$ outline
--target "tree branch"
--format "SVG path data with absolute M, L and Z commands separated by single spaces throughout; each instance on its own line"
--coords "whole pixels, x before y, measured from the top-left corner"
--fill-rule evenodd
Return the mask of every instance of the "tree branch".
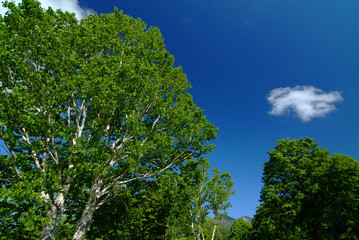
M 16 159 L 16 155 L 10 148 L 10 147 L 6 141 L 4 141 L 5 145 L 7 148 L 7 152 L 11 154 L 13 161 L 12 167 L 16 174 L 20 179 L 24 179 L 23 178 L 20 173 L 17 169 L 16 164 L 15 166 Z

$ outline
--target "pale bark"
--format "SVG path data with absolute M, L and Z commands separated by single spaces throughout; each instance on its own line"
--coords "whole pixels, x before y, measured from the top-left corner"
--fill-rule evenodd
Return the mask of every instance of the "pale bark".
M 194 224 L 192 221 L 191 226 L 193 235 L 195 240 L 197 240 L 195 229 Z
M 43 240 L 55 240 L 55 239 L 57 232 L 58 226 L 61 220 L 61 216 L 59 215 L 56 216 L 55 222 L 51 222 L 47 224 L 46 225 L 43 230 L 40 236 L 40 239 Z
M 15 164 L 16 162 L 16 154 L 12 151 L 10 147 L 6 141 L 3 141 L 7 149 L 4 150 L 6 150 L 8 154 L 12 156 L 12 160 L 13 164 L 12 163 L 12 168 L 15 172 L 17 176 L 21 179 L 22 179 L 22 177 Z M 1 136 L 1 131 L 0 134 Z
M 217 225 L 215 223 L 213 230 L 212 236 L 212 240 L 214 240 L 214 238 L 216 230 Z
M 64 194 L 66 194 L 69 188 L 69 182 L 67 185 L 63 187 L 63 191 L 58 195 L 54 203 L 52 201 L 49 195 L 42 190 L 40 198 L 43 198 L 45 206 L 46 212 L 49 222 L 45 226 L 40 236 L 40 240 L 51 240 L 55 239 L 57 230 L 60 222 L 65 210 L 64 205 Z M 51 151 L 43 153 L 42 163 L 40 163 L 38 156 L 34 150 L 32 150 L 32 157 L 34 161 L 35 165 L 41 173 L 45 174 L 46 170 L 47 153 Z M 30 146 L 32 146 L 30 139 L 27 132 L 26 132 L 25 128 L 20 129 L 20 133 L 24 141 Z M 39 141 L 42 142 L 41 139 L 38 138 Z
M 198 232 L 197 239 L 200 240 L 201 227 L 201 223 L 199 220 L 198 225 Z
M 58 227 L 61 221 L 61 219 L 65 211 L 65 197 L 67 194 L 70 188 L 70 183 L 72 179 L 73 178 L 67 177 L 66 181 L 62 188 L 61 192 L 57 195 L 56 199 L 53 203 L 49 195 L 42 191 L 40 197 L 44 199 L 45 206 L 47 214 L 47 217 L 51 220 L 45 226 L 40 236 L 40 240 L 51 240 L 55 239 Z
M 86 208 L 83 213 L 79 222 L 77 226 L 74 234 L 72 239 L 75 240 L 79 240 L 84 239 L 85 236 L 90 227 L 91 222 L 93 217 L 93 213 L 95 212 L 96 208 L 95 204 L 91 204 L 90 202 Z
M 105 179 L 95 178 L 90 189 L 89 196 L 79 221 L 72 239 L 77 240 L 84 239 L 84 238 L 90 227 L 93 217 L 94 212 L 105 202 L 108 196 L 108 190 L 116 186 L 125 184 L 134 180 L 152 177 L 164 171 L 173 165 L 178 158 L 182 157 L 185 159 L 189 158 L 194 153 L 191 153 L 186 156 L 182 156 L 185 152 L 184 150 L 170 162 L 165 167 L 154 172 L 139 174 L 131 179 L 120 181 L 128 170 L 129 169 L 124 170 L 123 174 Z M 127 157 L 127 155 L 119 156 L 120 152 L 129 140 L 130 141 L 134 136 L 125 134 L 120 137 L 116 137 L 113 143 L 109 143 L 113 152 L 110 158 L 106 161 L 108 169 L 114 166 L 119 160 Z M 87 107 L 84 100 L 81 105 L 74 101 L 73 101 L 75 116 L 75 122 L 77 130 L 75 137 L 81 138 L 86 118 Z M 105 139 L 107 139 L 111 127 L 108 123 L 103 130 L 105 134 Z M 152 130 L 159 120 L 159 116 L 152 125 Z M 70 118 L 70 108 L 68 108 L 68 118 Z M 73 140 L 73 145 L 77 144 L 74 138 Z M 102 171 L 107 172 L 106 168 Z M 69 121 L 69 127 L 70 125 L 70 119 Z
M 40 236 L 40 240 L 54 240 L 56 237 L 57 231 L 62 218 L 65 212 L 65 198 L 71 186 L 71 181 L 77 176 L 75 175 L 71 177 L 68 176 L 56 198 L 52 201 L 49 195 L 43 191 L 41 192 L 41 196 L 44 200 L 46 212 L 49 222 L 45 226 Z M 36 166 L 41 169 L 39 171 L 45 173 L 46 169 L 47 154 L 57 165 L 59 161 L 57 152 L 54 148 L 52 153 L 48 145 L 51 142 L 55 147 L 54 137 L 50 138 L 47 138 L 44 143 L 40 137 L 36 139 L 43 144 L 46 151 L 43 154 L 42 164 L 39 163 L 36 153 L 33 150 L 32 155 Z M 86 115 L 86 106 L 83 100 L 80 110 L 80 115 L 78 111 L 76 117 L 77 131 L 73 139 L 73 145 L 77 144 L 75 140 L 76 137 L 81 137 L 82 132 L 83 132 Z M 32 144 L 31 143 L 25 129 L 22 129 L 22 137 L 28 144 Z M 68 127 L 71 127 L 70 122 L 71 115 L 70 114 L 70 105 L 68 108 L 68 115 L 69 123 Z M 71 169 L 75 166 L 69 162 L 68 168 Z M 84 116 L 80 122 L 80 117 L 81 111 Z M 61 170 L 58 173 L 59 181 L 61 178 Z M 51 123 L 50 118 L 48 120 L 50 125 Z
M 60 194 L 55 202 L 55 204 L 53 204 L 48 194 L 45 194 L 43 191 L 41 194 L 41 198 L 44 198 L 45 206 L 47 214 L 47 215 L 50 220 L 45 226 L 40 236 L 40 240 L 51 240 L 55 239 L 58 227 L 65 210 L 64 207 L 64 202 L 63 193 Z
M 92 184 L 88 199 L 74 234 L 72 240 L 80 240 L 84 238 L 90 227 L 92 220 L 94 212 L 105 202 L 109 189 L 115 186 L 121 185 L 135 180 L 148 178 L 160 173 L 171 167 L 174 163 L 184 152 L 182 152 L 171 162 L 166 166 L 156 172 L 144 174 L 140 174 L 139 176 L 126 180 L 120 181 L 124 174 L 117 177 L 110 183 L 106 184 L 104 180 L 96 177 Z M 189 158 L 194 153 L 191 153 L 184 157 L 184 159 Z
M 89 197 L 86 204 L 81 217 L 78 223 L 74 234 L 72 239 L 75 240 L 79 240 L 84 239 L 85 236 L 90 227 L 95 210 L 99 207 L 99 199 L 102 197 L 103 193 L 101 190 L 103 184 L 103 180 L 99 178 L 95 178 L 95 180 L 94 180 L 91 188 Z

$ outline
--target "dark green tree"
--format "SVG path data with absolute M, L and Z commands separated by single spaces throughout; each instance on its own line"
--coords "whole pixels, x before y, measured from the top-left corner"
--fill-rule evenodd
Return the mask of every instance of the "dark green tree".
M 252 225 L 248 222 L 246 221 L 242 218 L 238 219 L 232 224 L 230 231 L 230 240 L 245 240 L 249 239 L 250 234 L 252 227 Z
M 177 203 L 176 187 L 173 180 L 176 174 L 168 171 L 150 180 L 146 180 L 134 181 L 128 184 L 125 189 L 118 189 L 109 200 L 108 202 L 101 207 L 101 211 L 96 212 L 94 216 L 94 220 L 91 228 L 87 236 L 88 239 L 164 239 L 168 228 L 169 219 L 175 217 L 173 209 Z
M 162 36 L 157 28 L 147 28 L 144 22 L 126 15 L 116 10 L 111 14 L 92 15 L 78 22 L 73 14 L 41 8 L 39 2 L 32 0 L 25 0 L 17 6 L 11 2 L 3 3 L 9 10 L 5 16 L 0 16 L 0 136 L 4 149 L 0 154 L 1 176 L 0 203 L 5 207 L 1 214 L 2 228 L 12 232 L 21 231 L 26 236 L 35 235 L 44 239 L 54 239 L 58 232 L 71 234 L 73 239 L 84 239 L 97 210 L 108 201 L 118 189 L 124 188 L 133 181 L 150 180 L 164 171 L 174 171 L 177 165 L 190 158 L 197 159 L 214 148 L 207 143 L 216 137 L 216 129 L 208 121 L 187 92 L 190 86 L 180 67 L 174 67 L 174 59 L 165 48 Z
M 264 164 L 264 171 L 263 178 L 264 186 L 261 192 L 260 205 L 253 220 L 254 234 L 253 239 L 358 239 L 359 233 L 359 163 L 351 157 L 338 154 L 329 155 L 329 151 L 318 147 L 312 138 L 294 140 L 286 139 L 277 141 L 277 145 L 274 150 L 269 151 L 270 160 Z

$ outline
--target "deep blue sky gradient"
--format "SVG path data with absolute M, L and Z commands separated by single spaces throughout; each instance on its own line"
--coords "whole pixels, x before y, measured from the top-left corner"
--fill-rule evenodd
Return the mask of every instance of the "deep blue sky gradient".
M 209 155 L 211 166 L 230 173 L 235 183 L 236 195 L 230 198 L 233 206 L 229 211 L 229 215 L 236 218 L 246 215 L 253 216 L 258 205 L 259 196 L 262 185 L 261 180 L 264 162 L 268 160 L 267 151 L 275 147 L 275 141 L 280 138 L 293 138 L 312 137 L 323 147 L 334 153 L 347 154 L 359 160 L 359 8 L 359 0 L 338 1 L 330 0 L 302 1 L 284 0 L 176 0 L 101 0 L 79 0 L 80 6 L 93 9 L 99 13 L 110 13 L 115 6 L 135 18 L 139 17 L 149 25 L 159 27 L 164 38 L 167 48 L 176 59 L 176 65 L 181 65 L 193 87 L 190 91 L 196 104 L 205 110 L 205 116 L 220 129 L 215 151 Z M 335 104 L 337 109 L 322 118 L 315 118 L 308 122 L 303 122 L 291 114 L 280 116 L 268 115 L 271 107 L 266 98 L 271 90 L 280 87 L 294 87 L 298 85 L 311 85 L 326 92 L 339 91 L 345 100 Z

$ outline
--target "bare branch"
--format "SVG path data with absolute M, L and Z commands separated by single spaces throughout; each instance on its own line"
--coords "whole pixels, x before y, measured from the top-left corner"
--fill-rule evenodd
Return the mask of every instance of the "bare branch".
M 114 153 L 113 153 L 111 158 L 108 161 L 110 167 L 111 167 L 116 163 L 116 159 L 115 161 L 118 152 L 124 147 L 125 143 L 129 141 L 129 140 L 133 138 L 133 136 L 129 136 L 125 137 L 122 141 L 121 144 L 114 149 Z M 117 140 L 114 142 L 118 142 Z
M 152 131 L 159 120 L 160 118 L 160 114 L 156 119 L 152 125 L 152 129 L 151 127 Z
M 50 197 L 49 194 L 45 194 L 44 190 L 43 192 L 42 190 L 40 197 L 44 199 L 45 206 L 47 210 L 47 215 L 52 218 L 53 217 L 52 215 L 55 210 L 56 212 L 56 207 L 52 202 Z
M 54 137 L 51 138 L 51 144 L 52 142 L 54 154 L 52 154 L 51 150 L 50 150 L 48 146 L 47 149 L 47 150 L 50 156 L 57 165 L 59 160 L 58 157 L 58 155 L 56 150 L 55 147 Z
M 67 115 L 68 119 L 68 128 L 72 127 L 71 126 L 71 108 L 69 103 L 67 110 L 67 114 L 68 116 Z
M 81 126 L 78 126 L 78 137 L 81 137 L 83 130 L 85 125 L 87 112 L 86 101 L 84 100 L 81 105 L 80 110 L 81 113 L 82 111 L 82 117 Z M 92 98 L 91 99 L 90 97 L 89 102 L 91 102 Z
M 45 170 L 46 169 L 42 169 L 42 167 L 41 167 L 38 159 L 36 154 L 34 150 L 31 151 L 32 155 L 31 153 L 33 159 L 35 163 L 35 165 L 43 174 Z M 21 128 L 23 129 L 19 129 L 20 133 L 20 134 L 27 144 L 31 146 L 32 145 L 28 135 L 26 132 L 25 128 Z
M 95 209 L 96 209 L 96 210 L 104 204 L 110 195 L 108 192 L 107 192 L 105 197 L 98 203 Z
M 55 201 L 55 204 L 58 206 L 62 206 L 64 205 L 64 201 L 65 197 L 67 194 L 70 188 L 70 182 L 76 177 L 74 176 L 70 177 L 69 175 L 66 179 L 66 180 L 63 186 L 62 187 L 62 188 Z
M 6 141 L 4 141 L 5 145 L 7 148 L 7 152 L 11 154 L 13 160 L 13 164 L 12 167 L 18 177 L 21 179 L 23 178 L 20 173 L 17 169 L 17 168 L 15 164 L 16 160 L 16 155 L 10 148 L 10 147 Z
M 127 168 L 121 175 L 115 178 L 115 180 L 113 180 L 111 184 L 110 184 L 102 190 L 100 194 L 101 196 L 105 194 L 106 194 L 106 193 L 108 190 L 109 189 L 115 185 L 119 185 L 115 183 L 117 182 L 117 180 L 121 178 L 128 172 L 129 168 Z
M 14 181 L 1 178 L 0 177 L 0 181 L 11 183 L 16 183 L 20 181 Z
M 105 188 L 101 191 L 101 196 L 105 194 L 108 190 L 109 189 L 116 185 L 120 185 L 128 183 L 132 181 L 148 178 L 152 177 L 161 173 L 171 167 L 177 160 L 180 157 L 186 152 L 184 151 L 183 151 L 172 160 L 170 164 L 169 164 L 163 168 L 155 172 L 144 174 L 139 175 L 130 179 L 118 182 L 118 180 L 122 178 L 129 169 L 127 169 L 119 176 L 114 179 L 111 184 L 110 184 Z M 194 154 L 193 152 L 183 158 L 183 160 L 187 159 L 188 158 Z

